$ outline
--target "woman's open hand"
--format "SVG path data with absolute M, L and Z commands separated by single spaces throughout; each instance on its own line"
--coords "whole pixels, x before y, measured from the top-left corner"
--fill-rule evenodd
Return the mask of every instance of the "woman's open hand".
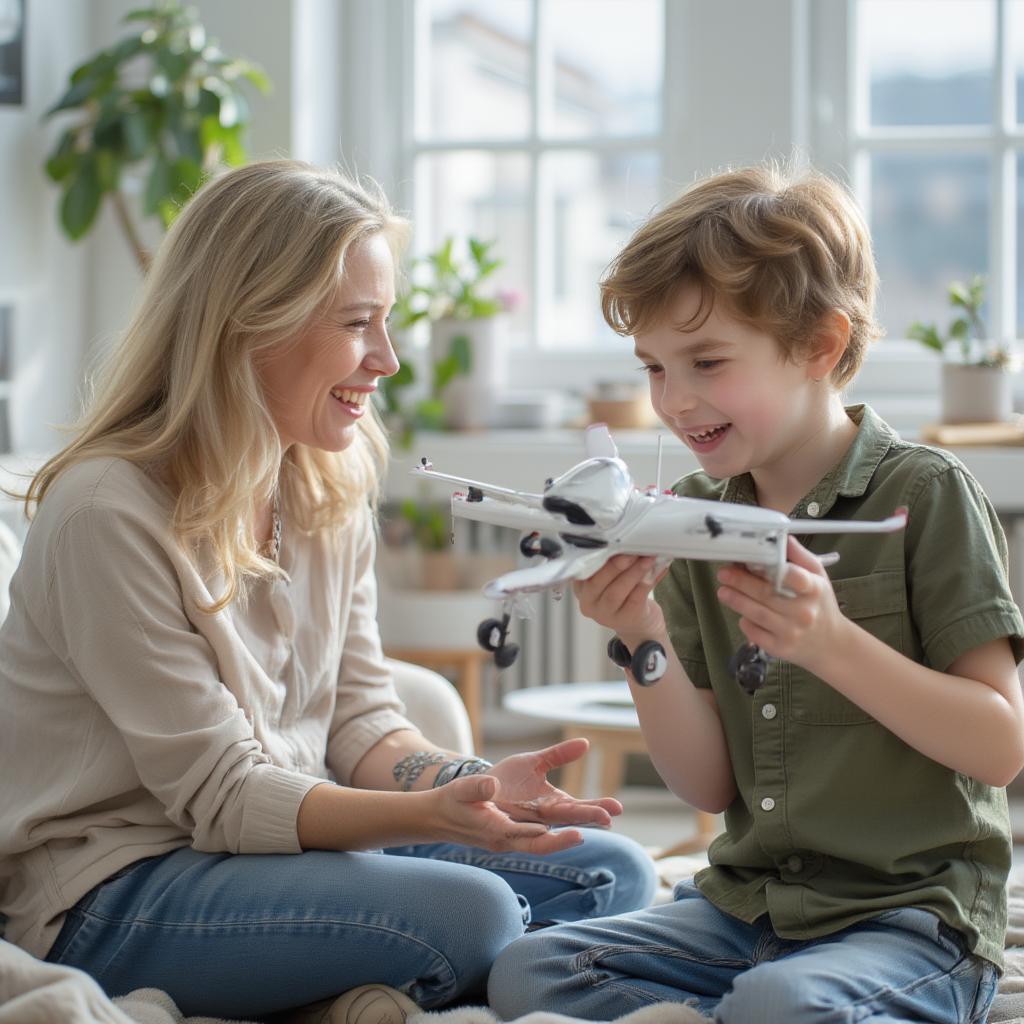
M 611 818 L 623 812 L 618 800 L 608 797 L 591 800 L 579 800 L 551 784 L 546 777 L 551 770 L 577 760 L 585 755 L 590 744 L 584 737 L 564 741 L 538 751 L 520 753 L 502 759 L 485 773 L 499 780 L 500 788 L 494 799 L 495 804 L 515 821 L 538 822 L 548 826 L 563 825 L 610 826 Z
M 536 854 L 551 854 L 580 844 L 583 840 L 578 830 L 568 829 L 552 832 L 547 825 L 534 821 L 514 819 L 498 806 L 502 783 L 490 774 L 480 774 L 457 779 L 429 793 L 438 802 L 430 822 L 434 840 L 460 843 L 496 852 L 519 851 Z

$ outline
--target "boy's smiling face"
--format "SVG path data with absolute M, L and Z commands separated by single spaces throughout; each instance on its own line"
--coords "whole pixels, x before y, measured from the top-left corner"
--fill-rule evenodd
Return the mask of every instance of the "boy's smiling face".
M 717 479 L 760 470 L 770 474 L 787 456 L 796 452 L 814 435 L 816 413 L 820 406 L 813 392 L 828 385 L 813 382 L 810 367 L 789 360 L 775 337 L 732 316 L 717 300 L 706 320 L 698 329 L 683 332 L 675 325 L 688 323 L 698 309 L 701 293 L 697 284 L 684 284 L 659 323 L 634 337 L 637 355 L 649 373 L 651 401 L 660 419 L 694 452 L 704 471 Z

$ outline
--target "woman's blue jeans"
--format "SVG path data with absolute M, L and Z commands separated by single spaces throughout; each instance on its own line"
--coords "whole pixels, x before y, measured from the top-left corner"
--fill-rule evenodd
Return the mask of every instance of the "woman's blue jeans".
M 504 946 L 522 934 L 529 919 L 571 921 L 637 909 L 650 903 L 656 884 L 654 866 L 640 845 L 616 833 L 584 829 L 585 844 L 555 855 L 497 854 L 453 844 L 429 844 L 376 852 L 342 853 L 311 851 L 292 856 L 209 854 L 185 848 L 133 864 L 90 891 L 69 913 L 47 960 L 86 970 L 113 997 L 144 986 L 165 989 L 185 1014 L 250 1018 L 324 999 L 368 982 L 384 983 L 402 990 L 426 1009 L 482 989 L 493 960 Z
M 984 1021 L 998 982 L 994 965 L 966 953 L 961 938 L 929 912 L 911 908 L 890 911 L 829 936 L 804 942 L 778 937 L 765 916 L 750 925 L 717 910 L 691 882 L 677 885 L 674 903 L 643 910 L 618 918 L 564 925 L 531 934 L 511 944 L 497 959 L 489 983 L 490 1006 L 506 1020 L 540 1009 L 596 1020 L 608 1020 L 658 1001 L 689 1002 L 719 1024 L 840 1024 L 910 1021 L 937 1024 L 973 1024 Z

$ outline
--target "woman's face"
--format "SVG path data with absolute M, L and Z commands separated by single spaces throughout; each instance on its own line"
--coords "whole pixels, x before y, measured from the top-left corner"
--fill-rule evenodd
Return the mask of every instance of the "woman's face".
M 329 307 L 310 322 L 296 340 L 261 359 L 257 370 L 283 449 L 297 443 L 327 451 L 341 451 L 353 443 L 359 419 L 368 414 L 367 407 L 380 377 L 393 375 L 400 366 L 387 332 L 389 313 L 395 301 L 393 256 L 386 237 L 378 232 L 349 247 L 339 287 Z

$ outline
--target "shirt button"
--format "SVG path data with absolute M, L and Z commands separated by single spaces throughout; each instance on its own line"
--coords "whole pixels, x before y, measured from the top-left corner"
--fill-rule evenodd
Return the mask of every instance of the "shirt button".
M 803 870 L 803 860 L 797 855 L 791 855 L 787 860 L 786 865 L 788 872 L 795 874 Z
M 820 507 L 819 503 L 811 501 L 807 507 L 807 514 L 812 517 L 817 517 L 820 513 Z
M 761 713 L 764 719 L 771 720 L 775 718 L 778 710 L 775 705 L 767 702 L 761 709 Z
M 776 803 L 774 799 L 770 797 L 766 797 L 761 800 L 760 805 L 762 810 L 768 812 L 772 811 L 774 808 Z

